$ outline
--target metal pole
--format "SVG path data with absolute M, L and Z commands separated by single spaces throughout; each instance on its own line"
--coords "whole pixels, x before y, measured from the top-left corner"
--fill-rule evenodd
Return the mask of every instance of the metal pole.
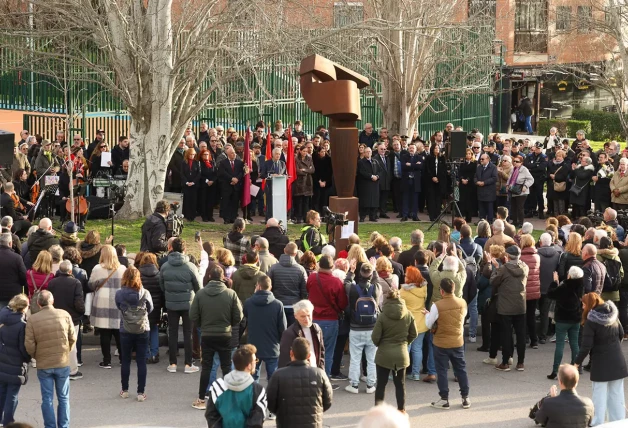
M 498 115 L 498 119 L 497 132 L 501 134 L 502 116 L 502 112 L 503 90 L 503 45 L 504 44 L 500 43 L 500 65 L 499 70 L 500 68 L 499 81 L 499 91 L 498 95 L 499 99 Z

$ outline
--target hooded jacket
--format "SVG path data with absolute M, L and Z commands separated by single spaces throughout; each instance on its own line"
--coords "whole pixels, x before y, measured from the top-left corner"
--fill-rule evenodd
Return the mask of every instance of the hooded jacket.
M 414 284 L 402 284 L 400 292 L 400 296 L 405 302 L 407 310 L 410 311 L 414 318 L 417 331 L 417 334 L 421 334 L 428 330 L 425 324 L 425 314 L 421 311 L 427 307 L 425 306 L 427 295 L 427 281 L 425 280 L 418 286 Z
M 301 300 L 307 298 L 307 291 L 306 286 L 307 278 L 305 269 L 296 262 L 295 258 L 283 253 L 279 259 L 279 263 L 272 266 L 267 273 L 272 282 L 274 296 L 286 306 L 291 306 Z
M 588 354 L 590 354 L 591 370 L 590 380 L 594 382 L 607 382 L 622 379 L 628 377 L 628 370 L 621 346 L 624 333 L 622 326 L 618 319 L 618 309 L 612 301 L 607 301 L 590 311 L 584 324 L 582 342 L 578 356 L 574 362 L 580 366 Z
M 581 299 L 584 294 L 584 283 L 582 278 L 572 278 L 564 281 L 559 285 L 555 282 L 551 283 L 547 296 L 556 301 L 555 315 L 554 318 L 556 322 L 571 323 L 579 323 L 582 319 L 582 306 Z
M 13 312 L 8 306 L 0 309 L 0 323 L 3 327 L 0 330 L 0 366 L 0 373 L 17 376 L 22 374 L 22 368 L 24 363 L 28 362 L 31 358 L 25 347 L 25 333 L 26 323 L 24 313 L 18 312 Z M 0 379 L 4 381 L 5 376 L 0 375 Z M 14 381 L 19 382 L 16 377 Z
M 521 262 L 528 266 L 528 273 L 526 285 L 526 300 L 535 300 L 540 299 L 541 295 L 540 268 L 540 258 L 535 247 L 526 247 L 521 252 Z
M 540 259 L 540 275 L 541 295 L 547 294 L 551 283 L 553 282 L 553 274 L 558 268 L 558 264 L 561 253 L 553 245 L 548 247 L 542 247 L 538 248 L 537 252 Z
M 90 277 L 93 269 L 99 262 L 102 245 L 100 243 L 96 244 L 87 244 L 85 241 L 80 244 L 79 250 L 82 260 L 80 267 L 85 270 L 88 277 Z
M 440 284 L 443 278 L 447 278 L 451 279 L 455 285 L 453 294 L 457 297 L 461 298 L 463 294 L 463 288 L 467 278 L 467 274 L 465 266 L 463 262 L 459 260 L 457 272 L 440 270 L 439 269 L 445 257 L 438 256 L 432 263 L 429 268 L 430 277 L 433 285 L 433 288 L 431 298 L 431 303 L 435 303 L 442 298 L 440 292 Z
M 519 260 L 515 261 L 510 260 L 498 269 L 493 269 L 490 281 L 493 288 L 497 290 L 499 296 L 497 304 L 497 310 L 499 315 L 521 315 L 526 313 L 526 286 L 528 274 L 528 268 L 524 263 Z
M 233 370 L 221 379 L 217 379 L 211 386 L 205 414 L 208 427 L 217 428 L 241 427 L 254 428 L 261 428 L 264 422 L 267 408 L 267 397 L 264 387 L 254 381 L 250 373 Z
M 210 280 L 204 288 L 196 293 L 190 309 L 190 319 L 200 327 L 202 336 L 226 336 L 231 337 L 232 333 L 232 327 L 238 327 L 243 315 L 241 303 L 234 291 L 226 287 L 225 283 L 218 281 Z
M 287 327 L 287 323 L 282 302 L 274 298 L 272 291 L 260 290 L 244 302 L 243 313 L 248 322 L 248 343 L 256 346 L 257 350 L 256 354 L 258 358 L 278 358 L 280 353 L 280 343 L 282 335 Z
M 48 250 L 51 246 L 60 244 L 56 236 L 49 232 L 41 229 L 37 229 L 36 231 L 29 236 L 28 243 L 28 249 L 31 263 L 35 262 L 40 252 L 44 250 Z M 31 266 L 27 266 L 28 269 Z
M 0 301 L 4 301 L 8 302 L 12 297 L 23 292 L 23 287 L 26 283 L 26 268 L 22 257 L 12 251 L 11 248 L 4 246 L 0 246 L 0 272 L 2 272 L 2 282 L 0 286 Z
M 267 275 L 260 271 L 260 268 L 254 264 L 244 264 L 231 276 L 232 284 L 232 288 L 236 293 L 241 302 L 245 302 L 248 298 L 252 296 L 255 291 L 258 279 Z
M 407 310 L 404 299 L 387 299 L 384 304 L 382 312 L 378 318 L 371 336 L 373 343 L 377 348 L 375 359 L 375 363 L 379 366 L 396 371 L 408 367 L 410 363 L 408 351 L 408 346 L 418 335 L 414 317 L 411 312 Z
M 167 232 L 166 219 L 160 214 L 154 213 L 147 217 L 143 225 L 142 224 L 141 245 L 140 250 L 151 252 L 156 254 L 166 252 L 167 250 Z M 173 183 L 175 179 L 173 173 Z
M 159 268 L 155 265 L 148 264 L 139 267 L 141 281 L 143 286 L 151 295 L 153 306 L 153 310 L 149 313 L 148 318 L 151 325 L 155 325 L 159 323 L 161 318 L 161 313 L 163 306 L 163 293 L 159 285 Z
M 168 260 L 161 268 L 159 278 L 159 284 L 161 289 L 164 293 L 165 303 L 165 307 L 170 310 L 184 311 L 188 311 L 193 298 L 193 293 L 199 291 L 201 281 L 199 277 L 197 268 L 189 260 L 187 256 L 178 252 L 171 252 L 168 256 Z
M 619 250 L 616 248 L 609 248 L 605 249 L 598 249 L 597 256 L 597 260 L 604 264 L 607 260 L 613 260 L 617 262 L 621 263 L 619 256 Z M 601 295 L 602 299 L 606 301 L 609 300 L 616 302 L 620 301 L 619 290 L 615 291 L 603 291 Z M 620 268 L 620 273 L 622 280 L 625 275 L 624 269 L 622 264 Z

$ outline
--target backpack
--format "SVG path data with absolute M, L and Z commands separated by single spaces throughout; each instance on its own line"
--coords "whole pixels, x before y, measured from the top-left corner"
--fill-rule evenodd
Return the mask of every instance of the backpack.
M 622 266 L 621 262 L 616 260 L 610 259 L 604 259 L 603 263 L 606 268 L 606 275 L 604 279 L 604 283 L 603 290 L 605 292 L 614 291 L 618 291 L 622 278 L 621 272 L 620 270 Z
M 371 325 L 376 323 L 379 312 L 379 305 L 373 297 L 375 286 L 374 284 L 369 284 L 369 288 L 365 291 L 357 284 L 354 285 L 358 294 L 358 298 L 356 301 L 352 318 L 353 322 L 359 325 Z
M 480 270 L 479 269 L 478 265 L 474 256 L 475 256 L 478 247 L 474 245 L 474 249 L 472 254 L 470 256 L 466 254 L 466 252 L 460 246 L 460 249 L 464 257 L 463 260 L 465 261 L 466 265 L 472 269 L 473 273 L 473 277 L 477 280 L 478 274 Z
M 140 298 L 140 306 L 128 306 L 126 310 L 122 311 L 123 327 L 126 332 L 130 334 L 140 334 L 145 333 L 148 329 L 147 315 L 148 313 L 145 302 L 145 289 Z
M 42 287 L 38 287 L 35 281 L 34 275 L 32 270 L 30 270 L 30 277 L 33 284 L 33 294 L 30 300 L 31 304 L 30 306 L 31 314 L 34 314 L 40 311 L 40 308 L 37 302 L 39 296 L 44 287 L 48 284 L 51 274 L 48 274 L 45 278 L 41 286 Z

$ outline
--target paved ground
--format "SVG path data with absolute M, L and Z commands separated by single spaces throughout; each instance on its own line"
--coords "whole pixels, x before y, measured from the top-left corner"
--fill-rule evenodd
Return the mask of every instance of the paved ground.
M 489 426 L 513 428 L 535 426 L 527 417 L 529 409 L 556 381 L 548 381 L 545 376 L 551 371 L 554 344 L 543 345 L 537 350 L 526 350 L 526 371 L 501 373 L 482 363 L 487 354 L 475 351 L 479 344 L 468 344 L 467 362 L 470 380 L 472 407 L 468 411 L 460 408 L 456 384 L 450 379 L 452 409 L 448 411 L 433 409 L 428 404 L 437 398 L 437 386 L 414 381 L 407 385 L 407 410 L 412 420 L 412 426 L 453 427 L 481 428 Z M 104 370 L 97 367 L 100 357 L 99 348 L 88 348 L 84 353 L 83 379 L 71 383 L 71 426 L 76 427 L 205 427 L 203 412 L 193 409 L 191 405 L 198 387 L 199 374 L 188 375 L 181 373 L 171 374 L 166 372 L 166 363 L 148 366 L 147 402 L 139 403 L 132 398 L 123 401 L 118 395 L 120 389 L 119 366 L 114 366 L 113 370 Z M 325 427 L 354 427 L 367 409 L 373 404 L 374 396 L 363 393 L 365 386 L 361 383 L 361 393 L 357 395 L 349 394 L 342 390 L 336 391 L 332 408 L 325 414 Z M 40 408 L 40 395 L 35 370 L 31 370 L 30 382 L 22 389 L 16 415 L 18 420 L 30 423 L 37 427 L 43 426 Z M 586 372 L 578 390 L 580 394 L 590 396 L 591 385 Z M 387 390 L 387 402 L 395 405 L 392 381 Z M 134 391 L 135 369 L 132 369 L 131 391 Z M 624 355 L 628 358 L 628 342 L 624 346 Z M 163 360 L 167 348 L 161 347 L 160 351 Z M 264 426 L 276 426 L 268 421 Z M 567 349 L 565 359 L 570 357 Z

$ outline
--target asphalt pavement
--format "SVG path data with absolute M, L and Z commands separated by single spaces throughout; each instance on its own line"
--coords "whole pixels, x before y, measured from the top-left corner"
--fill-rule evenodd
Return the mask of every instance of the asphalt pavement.
M 555 344 L 540 345 L 538 350 L 526 349 L 525 372 L 500 372 L 481 361 L 489 355 L 475 350 L 482 342 L 479 336 L 477 344 L 467 343 L 467 366 L 470 382 L 471 409 L 461 409 L 459 393 L 450 371 L 449 380 L 451 409 L 447 411 L 430 408 L 430 402 L 438 398 L 437 385 L 411 381 L 406 382 L 407 400 L 406 409 L 411 418 L 412 426 L 481 428 L 486 427 L 533 427 L 534 423 L 527 417 L 530 407 L 543 396 L 556 381 L 550 381 L 545 376 L 551 372 Z M 167 347 L 160 348 L 161 364 L 148 366 L 147 401 L 140 403 L 135 400 L 136 370 L 132 366 L 129 399 L 120 399 L 120 366 L 116 364 L 109 370 L 98 368 L 101 357 L 100 348 L 90 347 L 83 350 L 83 379 L 71 382 L 71 427 L 205 427 L 204 412 L 190 407 L 196 396 L 200 374 L 183 374 L 179 360 L 180 372 L 167 373 Z M 362 416 L 374 403 L 374 395 L 365 394 L 365 385 L 361 383 L 359 395 L 349 394 L 343 390 L 348 382 L 339 382 L 342 389 L 335 391 L 332 408 L 325 414 L 324 424 L 328 427 L 355 427 Z M 31 369 L 29 382 L 20 392 L 16 417 L 18 421 L 27 422 L 36 427 L 43 427 L 40 408 L 41 398 L 35 369 Z M 590 397 L 592 386 L 586 371 L 578 388 L 579 394 Z M 390 380 L 385 401 L 395 406 L 394 388 Z M 566 343 L 564 361 L 570 360 L 570 350 Z M 348 356 L 345 356 L 344 374 L 348 373 Z M 628 358 L 628 343 L 623 343 L 624 355 Z M 276 426 L 272 421 L 267 421 L 264 426 Z M 264 373 L 262 383 L 266 383 Z

